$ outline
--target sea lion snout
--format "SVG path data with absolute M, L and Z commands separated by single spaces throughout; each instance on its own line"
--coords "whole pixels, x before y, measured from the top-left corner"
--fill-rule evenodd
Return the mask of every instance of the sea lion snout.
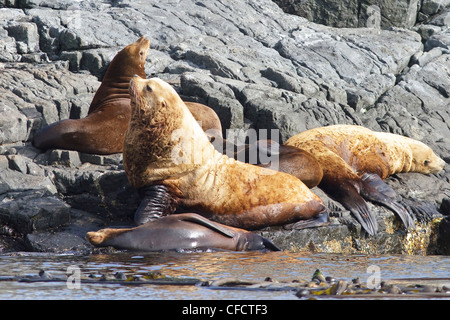
M 446 163 L 443 159 L 439 158 L 439 162 L 437 172 L 441 171 L 445 166 Z
M 149 45 L 150 44 L 150 40 L 148 39 L 146 38 L 148 37 L 142 36 L 136 41 L 136 43 L 141 44 L 147 45 L 147 44 Z
M 150 81 L 145 79 L 144 79 L 140 76 L 136 74 L 134 74 L 131 78 L 129 85 L 129 92 L 131 96 L 131 99 L 133 99 L 133 97 L 138 97 L 143 88 L 143 86 L 145 82 Z

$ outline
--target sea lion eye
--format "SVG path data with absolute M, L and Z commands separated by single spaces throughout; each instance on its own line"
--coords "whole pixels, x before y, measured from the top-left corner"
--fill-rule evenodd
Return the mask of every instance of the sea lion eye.
M 147 85 L 146 88 L 147 91 L 151 92 L 152 90 L 151 86 L 149 85 Z
M 430 163 L 430 161 L 429 160 L 425 160 L 423 164 L 424 166 L 428 166 Z

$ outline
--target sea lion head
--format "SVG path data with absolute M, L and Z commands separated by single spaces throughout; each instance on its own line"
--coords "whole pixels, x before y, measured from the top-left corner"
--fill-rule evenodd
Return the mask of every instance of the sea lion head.
M 145 71 L 145 63 L 147 55 L 150 45 L 150 41 L 143 36 L 135 42 L 127 46 L 118 53 L 116 55 L 112 61 L 103 79 L 107 79 L 111 76 L 114 77 L 118 75 L 130 74 L 129 75 L 137 74 L 142 77 L 146 78 Z
M 132 115 L 132 119 L 150 120 L 152 128 L 159 125 L 164 125 L 165 129 L 172 127 L 175 128 L 175 124 L 181 119 L 184 103 L 173 88 L 172 86 L 162 80 L 157 78 L 143 79 L 138 75 L 134 75 L 130 82 L 129 88 L 131 99 Z M 175 122 L 171 127 L 171 118 Z
M 409 144 L 412 152 L 412 158 L 411 171 L 427 174 L 440 172 L 444 167 L 445 161 L 436 155 L 430 147 L 419 141 L 413 141 Z
M 165 180 L 190 171 L 201 165 L 201 161 L 196 161 L 197 154 L 203 155 L 203 149 L 215 149 L 209 142 L 205 134 L 174 89 L 167 83 L 157 78 L 143 79 L 137 75 L 131 78 L 129 86 L 131 101 L 131 117 L 128 129 L 125 135 L 123 153 L 125 170 L 132 185 L 137 189 L 157 181 Z M 209 154 L 203 158 L 210 159 Z

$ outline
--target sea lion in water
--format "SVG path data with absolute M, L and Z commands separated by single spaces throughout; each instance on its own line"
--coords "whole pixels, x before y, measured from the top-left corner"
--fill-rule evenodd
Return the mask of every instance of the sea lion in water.
M 143 223 L 159 215 L 170 214 L 179 206 L 226 225 L 248 229 L 255 229 L 273 225 L 281 225 L 298 221 L 297 226 L 310 227 L 328 223 L 328 216 L 322 200 L 308 189 L 300 180 L 291 175 L 239 162 L 216 151 L 183 102 L 173 88 L 162 80 L 156 78 L 145 80 L 137 76 L 130 81 L 130 89 L 132 113 L 129 127 L 125 136 L 123 156 L 124 167 L 131 185 L 145 197 L 135 216 L 137 223 Z M 157 192 L 166 205 L 155 208 L 155 197 L 149 194 Z
M 108 246 L 112 246 L 118 249 L 122 249 L 138 251 L 159 251 L 189 249 L 221 249 L 239 251 L 262 250 L 279 251 L 280 249 L 267 239 L 253 233 L 241 229 L 229 227 L 209 220 L 197 214 L 191 213 L 177 214 L 164 217 L 147 223 L 134 228 L 114 229 L 109 228 L 87 233 L 86 238 L 92 245 L 103 247 Z
M 35 147 L 44 150 L 51 148 L 65 149 L 94 154 L 107 154 L 118 153 L 122 151 L 124 134 L 128 126 L 130 115 L 130 99 L 128 87 L 131 78 L 135 73 L 145 78 L 145 62 L 150 43 L 145 37 L 141 37 L 134 43 L 129 45 L 122 50 L 113 58 L 91 103 L 88 114 L 84 119 L 66 119 L 52 124 L 40 130 L 34 137 L 33 143 Z
M 51 148 L 73 150 L 85 153 L 98 154 L 111 154 L 123 152 L 123 139 L 129 123 L 131 110 L 128 86 L 131 78 L 135 74 L 145 78 L 145 63 L 150 43 L 145 37 L 141 37 L 135 42 L 129 45 L 116 54 L 108 67 L 101 84 L 93 98 L 87 116 L 82 119 L 65 119 L 47 126 L 40 130 L 34 135 L 33 144 L 37 149 L 46 150 Z M 187 102 L 187 106 L 194 115 L 202 124 L 203 130 L 217 130 L 213 132 L 222 133 L 222 129 L 220 121 L 216 113 L 210 108 L 199 103 Z
M 285 141 L 285 146 L 293 146 L 309 152 L 316 157 L 322 167 L 323 177 L 319 187 L 332 197 L 340 202 L 355 215 L 357 219 L 369 234 L 375 235 L 377 231 L 376 221 L 362 197 L 383 204 L 398 214 L 408 230 L 414 226 L 413 218 L 403 206 L 395 201 L 395 192 L 386 184 L 382 180 L 391 175 L 400 172 L 436 173 L 443 169 L 445 162 L 433 153 L 431 148 L 419 141 L 399 135 L 389 133 L 375 132 L 361 126 L 349 125 L 335 125 L 326 127 L 315 128 L 298 134 Z

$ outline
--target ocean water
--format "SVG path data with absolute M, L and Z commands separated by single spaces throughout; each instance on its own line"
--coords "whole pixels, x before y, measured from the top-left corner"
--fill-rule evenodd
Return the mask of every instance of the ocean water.
M 268 277 L 275 281 L 288 283 L 297 280 L 310 280 L 316 269 L 320 269 L 324 275 L 348 281 L 358 277 L 362 283 L 372 280 L 376 270 L 380 281 L 388 281 L 392 279 L 424 279 L 447 279 L 450 284 L 450 256 L 369 255 L 316 254 L 306 253 L 276 252 L 164 252 L 162 253 L 123 253 L 84 255 L 21 254 L 0 256 L 0 299 L 24 299 L 28 300 L 51 299 L 103 300 L 124 299 L 186 300 L 235 299 L 244 300 L 248 299 L 283 300 L 298 299 L 293 290 L 251 290 L 213 289 L 207 286 L 193 285 L 170 285 L 150 284 L 128 285 L 107 282 L 87 283 L 75 281 L 75 277 L 83 279 L 99 279 L 103 276 L 111 279 L 118 272 L 128 276 L 141 277 L 157 272 L 163 277 L 184 280 L 193 278 L 205 281 L 223 280 L 231 278 L 248 281 L 263 281 Z M 74 280 L 55 282 L 20 282 L 17 278 L 36 278 L 41 270 L 52 277 Z

